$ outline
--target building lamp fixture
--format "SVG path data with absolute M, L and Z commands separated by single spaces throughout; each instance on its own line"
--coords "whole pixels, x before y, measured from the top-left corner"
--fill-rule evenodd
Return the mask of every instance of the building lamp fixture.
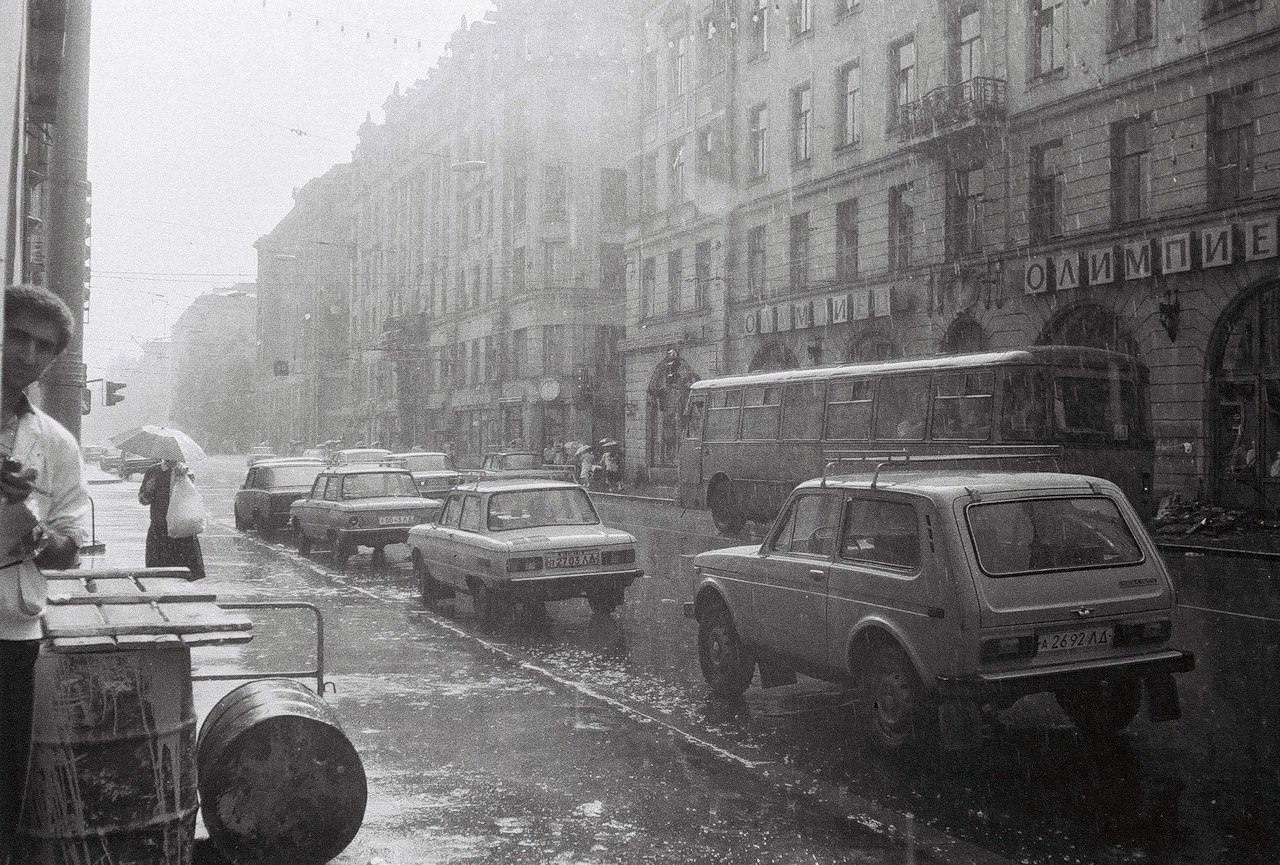
M 1179 294 L 1177 288 L 1170 289 L 1166 288 L 1164 294 L 1164 300 L 1159 303 L 1159 319 L 1168 336 L 1170 342 L 1176 341 L 1179 327 L 1181 308 Z

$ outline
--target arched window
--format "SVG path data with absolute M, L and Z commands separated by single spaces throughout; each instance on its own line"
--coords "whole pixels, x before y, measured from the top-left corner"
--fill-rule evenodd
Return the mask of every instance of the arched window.
M 968 315 L 961 315 L 954 320 L 948 328 L 942 343 L 942 352 L 950 354 L 984 351 L 987 347 L 987 340 L 980 323 Z
M 795 369 L 799 367 L 799 363 L 791 351 L 778 343 L 768 343 L 757 351 L 753 357 L 748 367 L 748 372 L 762 372 Z
M 897 350 L 891 339 L 884 333 L 873 333 L 856 336 L 850 341 L 847 353 L 847 361 L 852 362 L 872 362 L 891 359 L 897 355 Z
M 1127 354 L 1134 357 L 1138 356 L 1136 340 L 1111 309 L 1098 304 L 1088 303 L 1071 305 L 1058 312 L 1046 325 L 1036 343 L 1042 345 L 1069 345 L 1101 348 Z

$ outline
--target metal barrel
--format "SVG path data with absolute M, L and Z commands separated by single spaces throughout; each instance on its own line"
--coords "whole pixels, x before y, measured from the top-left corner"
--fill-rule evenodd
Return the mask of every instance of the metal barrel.
M 193 707 L 189 648 L 174 642 L 121 650 L 74 653 L 42 652 L 37 662 L 35 704 L 30 766 L 14 862 L 36 865 L 191 865 L 196 815 L 196 719 Z
M 361 826 L 367 801 L 367 781 L 362 763 L 331 708 L 311 690 L 287 678 L 254 680 L 231 691 L 213 707 L 201 728 L 197 747 L 202 814 L 211 841 L 222 855 L 239 865 L 318 865 L 334 858 L 350 844 Z

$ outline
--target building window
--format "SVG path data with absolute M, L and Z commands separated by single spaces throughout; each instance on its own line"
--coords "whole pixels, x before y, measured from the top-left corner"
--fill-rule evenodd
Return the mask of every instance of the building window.
M 908 202 L 910 184 L 902 184 L 889 189 L 889 234 L 888 238 L 889 266 L 890 271 L 902 270 L 909 267 L 911 258 L 910 251 L 913 228 L 913 209 Z
M 641 211 L 642 217 L 649 217 L 656 211 L 657 193 L 657 153 L 650 153 L 643 158 L 642 165 L 641 192 Z
M 851 13 L 860 11 L 862 7 L 862 0 L 835 0 L 836 11 L 838 16 L 846 15 Z
M 790 33 L 793 41 L 813 31 L 813 19 L 812 0 L 790 0 Z
M 761 178 L 766 175 L 768 167 L 768 110 L 766 105 L 759 105 L 751 110 L 749 125 L 749 144 L 752 161 L 752 178 Z
M 790 288 L 792 292 L 803 292 L 809 288 L 809 246 L 810 224 L 808 212 L 791 216 L 789 223 L 789 262 Z
M 963 82 L 971 81 L 982 74 L 982 37 L 980 25 L 980 12 L 976 9 L 962 13 L 959 19 L 957 33 L 957 68 L 959 80 Z
M 981 251 L 981 230 L 983 190 L 983 168 L 957 168 L 950 172 L 947 218 L 947 254 L 950 259 Z
M 684 35 L 673 36 L 669 41 L 669 85 L 670 99 L 674 99 L 684 94 L 687 83 L 687 43 Z
M 1066 187 L 1064 167 L 1064 150 L 1061 140 L 1055 140 L 1031 149 L 1030 213 L 1032 242 L 1039 243 L 1062 236 L 1065 230 L 1065 203 Z
M 527 218 L 527 176 L 522 172 L 518 172 L 513 175 L 512 184 L 512 219 L 514 226 L 518 229 L 523 229 Z
M 568 284 L 566 244 L 562 242 L 547 242 L 544 246 L 544 288 L 565 288 Z
M 682 249 L 676 249 L 668 252 L 667 261 L 668 313 L 678 312 L 681 307 L 681 297 L 683 286 L 683 272 Z
M 515 294 L 520 295 L 525 293 L 527 289 L 527 280 L 526 275 L 528 267 L 527 253 L 525 247 L 514 247 L 512 257 L 512 281 Z
M 891 95 L 894 109 L 892 118 L 895 126 L 907 120 L 906 113 L 918 100 L 917 86 L 916 49 L 913 36 L 896 44 L 891 52 L 894 72 L 891 87 Z
M 1115 50 L 1148 40 L 1152 35 L 1152 0 L 1110 0 L 1109 16 L 1110 34 L 1110 49 Z
M 657 105 L 658 77 L 658 58 L 656 52 L 650 47 L 643 56 L 642 65 L 642 109 L 646 111 L 654 110 Z
M 600 250 L 601 288 L 605 293 L 621 295 L 624 291 L 626 258 L 623 245 L 614 243 L 603 243 Z
M 482 295 L 484 288 L 482 284 L 481 267 L 480 263 L 474 263 L 471 269 L 471 296 L 472 306 L 480 306 Z
M 620 227 L 626 222 L 626 197 L 627 181 L 626 172 L 620 169 L 601 168 L 601 209 L 602 221 L 609 227 Z
M 1151 119 L 1149 114 L 1111 124 L 1112 152 L 1112 190 L 1113 222 L 1120 224 L 1143 219 L 1148 216 L 1151 186 L 1150 139 L 1151 131 Z
M 673 145 L 670 150 L 670 160 L 668 168 L 668 179 L 669 201 L 670 206 L 677 206 L 687 200 L 686 180 L 685 147 L 682 141 Z
M 1212 94 L 1208 97 L 1208 171 L 1211 205 L 1227 205 L 1251 197 L 1254 191 L 1253 168 L 1254 158 L 1253 85 L 1247 84 Z
M 528 332 L 526 327 L 512 331 L 511 340 L 511 378 L 516 379 L 522 378 L 529 373 L 528 342 Z
M 565 342 L 566 326 L 562 324 L 543 326 L 542 332 L 543 338 L 543 372 L 547 375 L 553 375 L 565 370 Z
M 496 338 L 491 335 L 485 337 L 483 341 L 483 355 L 484 377 L 485 382 L 496 382 L 499 378 L 499 365 Z
M 769 0 L 752 0 L 755 7 L 751 17 L 749 30 L 751 37 L 751 43 L 754 55 L 758 57 L 767 53 L 768 47 L 770 4 Z
M 656 261 L 654 257 L 647 257 L 642 260 L 638 302 L 639 318 L 644 319 L 652 317 L 654 312 L 654 298 L 656 287 Z
M 694 308 L 698 310 L 707 309 L 711 278 L 711 259 L 712 245 L 710 240 L 698 243 L 695 248 L 695 283 Z
M 486 299 L 492 301 L 497 299 L 497 288 L 495 280 L 495 264 L 491 257 L 486 263 Z
M 1064 5 L 1063 0 L 1032 0 L 1032 20 L 1033 68 L 1035 76 L 1045 76 L 1064 70 L 1066 34 Z
M 765 296 L 766 276 L 766 263 L 765 248 L 766 226 L 760 225 L 750 228 L 747 235 L 747 279 L 748 297 L 753 298 L 760 298 Z
M 792 149 L 792 163 L 802 163 L 810 160 L 813 125 L 813 97 L 811 85 L 805 84 L 793 89 L 791 93 Z
M 721 177 L 721 167 L 718 163 L 717 142 L 716 128 L 708 126 L 699 131 L 696 136 L 697 150 L 695 157 L 695 170 L 699 179 L 704 180 Z
M 838 75 L 838 91 L 840 95 L 840 101 L 838 105 L 838 132 L 837 147 L 845 147 L 858 144 L 861 139 L 862 113 L 861 72 L 859 61 L 852 61 L 842 66 Z
M 1256 5 L 1257 0 L 1204 0 L 1204 9 L 1203 16 L 1207 18 L 1218 16 L 1242 8 L 1250 8 Z
M 699 29 L 698 58 L 698 68 L 699 82 L 704 84 L 708 82 L 717 74 L 723 70 L 724 59 L 721 38 L 715 16 L 709 14 L 702 18 Z
M 838 202 L 836 213 L 836 225 L 837 279 L 844 281 L 855 279 L 858 273 L 858 200 L 854 198 Z
M 567 184 L 565 167 L 560 164 L 548 164 L 544 168 L 545 183 L 544 216 L 549 219 L 562 220 L 567 216 Z

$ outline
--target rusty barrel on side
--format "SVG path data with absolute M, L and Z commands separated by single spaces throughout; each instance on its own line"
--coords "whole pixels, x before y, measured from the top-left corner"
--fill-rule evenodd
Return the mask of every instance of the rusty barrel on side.
M 367 799 L 366 777 L 358 754 L 342 730 L 334 712 L 319 696 L 293 680 L 274 678 L 250 682 L 231 691 L 213 707 L 201 728 L 197 747 L 202 814 L 211 841 L 226 858 L 242 865 L 308 865 L 333 859 L 354 839 L 362 822 Z
M 191 865 L 196 815 L 196 721 L 193 705 L 189 648 L 179 643 L 165 643 L 125 650 L 72 653 L 41 652 L 36 669 L 36 688 L 31 758 L 15 861 L 31 865 Z

